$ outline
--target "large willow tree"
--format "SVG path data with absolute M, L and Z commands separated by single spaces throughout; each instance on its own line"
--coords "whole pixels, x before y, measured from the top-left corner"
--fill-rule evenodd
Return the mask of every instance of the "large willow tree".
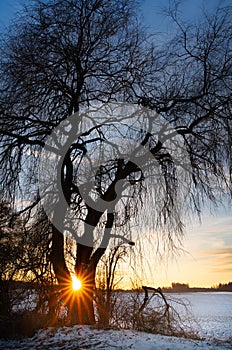
M 72 313 L 73 322 L 95 323 L 93 304 L 96 268 L 112 238 L 114 242 L 132 244 L 130 226 L 132 222 L 154 230 L 162 230 L 164 239 L 172 245 L 181 237 L 184 216 L 189 209 L 199 212 L 203 201 L 207 198 L 215 202 L 221 194 L 230 191 L 231 181 L 231 29 L 229 9 L 218 9 L 213 15 L 204 17 L 200 25 L 192 27 L 178 21 L 176 10 L 170 13 L 177 29 L 168 43 L 160 40 L 160 47 L 147 36 L 139 24 L 135 2 L 126 0 L 34 0 L 24 11 L 1 41 L 1 90 L 0 99 L 1 117 L 0 121 L 1 139 L 1 183 L 2 195 L 5 200 L 26 203 L 18 210 L 33 215 L 42 204 L 52 224 L 52 243 L 50 256 L 56 278 Z M 82 281 L 83 285 L 81 293 L 72 294 L 70 290 L 71 276 L 65 260 L 64 247 L 64 232 L 71 232 L 76 240 L 76 252 L 75 273 Z

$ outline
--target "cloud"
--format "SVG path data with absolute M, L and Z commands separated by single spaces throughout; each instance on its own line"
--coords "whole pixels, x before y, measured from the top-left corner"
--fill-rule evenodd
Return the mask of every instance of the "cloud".
M 232 273 L 232 247 L 223 247 L 225 248 L 215 249 L 210 249 L 206 251 L 199 252 L 197 255 L 198 259 L 199 260 L 200 260 L 202 264 L 203 262 L 209 266 L 209 272 L 214 273 Z
M 231 215 L 223 215 L 219 217 L 211 216 L 205 216 L 203 219 L 202 224 L 194 224 L 188 227 L 187 230 L 186 249 L 188 250 L 196 257 L 202 258 L 202 256 L 217 255 L 226 253 L 223 249 L 231 249 L 232 245 L 232 234 L 231 236 L 232 228 L 232 219 Z M 232 254 L 232 252 L 227 251 L 228 254 Z
M 225 255 L 230 255 L 232 258 L 232 247 L 224 247 L 226 248 L 216 249 L 210 250 L 203 253 L 201 253 L 205 255 L 205 256 L 209 255 L 210 256 Z
M 231 274 L 232 272 L 232 268 L 220 268 L 222 269 L 218 268 L 220 269 L 214 268 L 210 270 L 212 271 L 210 272 L 217 273 L 223 274 L 221 273 L 225 274 L 223 273 L 227 274 Z

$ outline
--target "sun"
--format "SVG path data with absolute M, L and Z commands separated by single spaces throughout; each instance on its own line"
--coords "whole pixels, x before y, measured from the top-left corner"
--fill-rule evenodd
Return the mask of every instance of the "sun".
M 82 283 L 80 279 L 78 279 L 74 274 L 72 277 L 72 289 L 75 291 L 80 290 L 82 287 Z

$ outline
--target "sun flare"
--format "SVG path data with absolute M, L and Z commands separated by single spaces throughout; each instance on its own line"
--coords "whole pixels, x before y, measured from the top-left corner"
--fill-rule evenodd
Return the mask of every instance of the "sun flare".
M 72 289 L 75 291 L 80 290 L 82 286 L 82 283 L 80 279 L 78 279 L 74 274 L 72 277 Z

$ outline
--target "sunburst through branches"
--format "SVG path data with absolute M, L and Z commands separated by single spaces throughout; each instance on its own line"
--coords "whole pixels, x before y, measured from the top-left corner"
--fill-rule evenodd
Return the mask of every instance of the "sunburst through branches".
M 81 289 L 82 287 L 82 281 L 79 279 L 74 275 L 72 277 L 72 287 L 73 291 L 77 291 Z

